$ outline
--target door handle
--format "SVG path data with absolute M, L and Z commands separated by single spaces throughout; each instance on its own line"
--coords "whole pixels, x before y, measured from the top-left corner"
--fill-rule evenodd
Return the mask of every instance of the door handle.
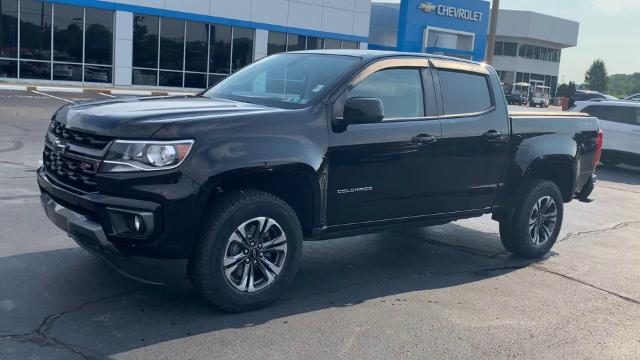
M 417 144 L 423 145 L 427 145 L 435 143 L 437 140 L 437 138 L 433 136 L 426 134 L 420 134 L 412 138 L 412 143 Z
M 498 140 L 502 137 L 502 133 L 500 131 L 494 130 L 489 130 L 484 134 L 485 138 L 489 141 L 494 141 Z

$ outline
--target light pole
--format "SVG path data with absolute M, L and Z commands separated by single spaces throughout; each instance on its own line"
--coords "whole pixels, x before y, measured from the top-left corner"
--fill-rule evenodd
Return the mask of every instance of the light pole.
M 495 40 L 497 27 L 499 7 L 499 0 L 493 0 L 492 3 L 490 26 L 488 38 L 488 42 L 486 58 L 486 63 L 491 65 L 493 64 L 494 56 Z

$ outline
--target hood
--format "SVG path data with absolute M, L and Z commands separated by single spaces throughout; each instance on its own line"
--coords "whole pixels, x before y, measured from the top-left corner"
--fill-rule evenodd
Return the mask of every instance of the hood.
M 54 116 L 55 120 L 63 124 L 69 129 L 104 136 L 123 138 L 130 138 L 149 137 L 166 125 L 175 122 L 197 118 L 214 118 L 232 115 L 247 114 L 266 111 L 273 108 L 264 106 L 235 101 L 197 96 L 177 96 L 175 97 L 160 97 L 130 98 L 90 101 L 67 105 L 59 110 Z

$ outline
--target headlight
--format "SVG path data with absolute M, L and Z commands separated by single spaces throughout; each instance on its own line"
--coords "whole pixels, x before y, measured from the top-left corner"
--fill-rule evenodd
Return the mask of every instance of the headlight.
M 148 171 L 165 170 L 174 168 L 180 165 L 188 155 L 194 142 L 193 140 L 173 141 L 136 141 L 116 140 L 109 148 L 99 170 L 101 172 L 127 172 Z

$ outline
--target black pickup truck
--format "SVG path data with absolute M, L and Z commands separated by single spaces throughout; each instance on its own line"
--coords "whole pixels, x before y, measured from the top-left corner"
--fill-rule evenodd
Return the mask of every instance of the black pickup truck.
M 491 213 L 499 225 L 503 246 L 519 257 L 536 258 L 545 255 L 556 242 L 563 218 L 563 204 L 575 198 L 586 201 L 595 184 L 594 168 L 599 159 L 603 138 L 596 118 L 574 113 L 509 113 L 497 73 L 487 65 L 451 58 L 403 53 L 364 51 L 314 51 L 274 55 L 250 65 L 197 96 L 186 96 L 110 99 L 65 105 L 55 113 L 46 136 L 42 165 L 37 174 L 42 203 L 49 218 L 79 244 L 130 277 L 153 283 L 171 283 L 189 277 L 208 302 L 226 311 L 241 311 L 262 307 L 276 300 L 291 282 L 300 263 L 303 241 L 375 232 L 394 226 L 429 226 Z

